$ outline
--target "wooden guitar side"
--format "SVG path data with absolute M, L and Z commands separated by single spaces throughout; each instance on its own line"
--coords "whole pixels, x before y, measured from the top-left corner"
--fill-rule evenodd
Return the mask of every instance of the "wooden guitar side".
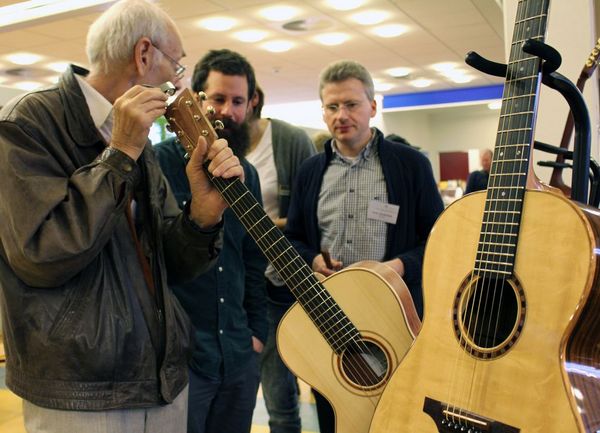
M 399 276 L 384 265 L 372 262 L 361 262 L 352 267 L 336 273 L 322 282 L 324 286 L 360 331 L 363 338 L 377 341 L 386 349 L 390 363 L 390 375 L 398 365 L 412 343 L 421 325 L 407 288 Z M 336 414 L 336 432 L 341 433 L 367 433 L 376 404 L 385 386 L 367 392 L 352 386 L 345 378 L 339 367 L 339 359 L 299 304 L 295 303 L 282 319 L 277 332 L 277 346 L 283 360 L 290 370 L 318 391 L 330 401 Z
M 471 273 L 475 261 L 486 194 L 482 192 L 469 195 L 451 205 L 441 216 L 430 235 L 424 259 L 424 296 L 425 306 L 423 327 L 410 351 L 397 369 L 381 397 L 369 433 L 438 433 L 438 429 L 430 416 L 423 411 L 425 397 L 448 403 L 470 412 L 517 428 L 520 433 L 593 433 L 600 427 L 597 423 L 586 428 L 577 408 L 579 399 L 586 400 L 586 410 L 598 420 L 600 388 L 596 377 L 586 382 L 587 389 L 574 389 L 567 373 L 566 351 L 586 302 L 598 298 L 596 247 L 597 214 L 583 213 L 575 203 L 555 194 L 538 191 L 526 191 L 514 275 L 520 280 L 525 296 L 526 313 L 520 337 L 506 353 L 492 360 L 482 360 L 469 355 L 460 346 L 454 332 L 453 307 L 457 291 L 463 280 Z M 589 320 L 594 322 L 592 330 L 579 331 L 576 337 L 578 347 L 596 348 L 600 342 L 597 319 L 588 313 Z M 581 366 L 597 372 L 597 358 L 580 359 Z

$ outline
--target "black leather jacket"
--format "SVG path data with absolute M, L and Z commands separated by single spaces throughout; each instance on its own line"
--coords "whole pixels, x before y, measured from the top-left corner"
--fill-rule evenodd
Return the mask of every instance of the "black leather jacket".
M 201 231 L 178 208 L 149 145 L 137 163 L 121 152 L 107 148 L 94 124 L 74 73 L 86 74 L 84 70 L 75 67 L 65 73 L 57 86 L 31 93 L 9 103 L 0 113 L 0 208 L 0 305 L 7 357 L 6 384 L 14 393 L 37 405 L 54 409 L 81 410 L 145 407 L 172 401 L 187 384 L 187 367 L 190 339 L 190 325 L 187 317 L 167 286 L 167 277 L 182 280 L 193 278 L 207 269 L 217 255 L 221 240 L 221 230 Z M 151 295 L 146 285 L 125 213 L 129 197 L 133 193 L 137 204 L 136 221 L 142 249 L 150 264 L 156 288 L 156 297 Z

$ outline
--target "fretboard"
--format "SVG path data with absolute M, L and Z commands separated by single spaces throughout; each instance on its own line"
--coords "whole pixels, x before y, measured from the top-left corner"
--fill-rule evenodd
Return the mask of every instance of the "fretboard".
M 267 215 L 262 207 L 243 182 L 238 179 L 228 180 L 217 178 L 209 174 L 210 179 L 223 196 L 225 200 L 256 243 L 290 289 L 297 300 L 331 347 L 334 352 L 341 354 L 350 342 L 358 342 L 360 338 L 359 332 L 350 320 L 325 288 L 317 279 L 311 269 L 293 247 L 289 241 Z
M 527 39 L 544 40 L 546 28 L 549 0 L 521 0 L 518 4 L 516 24 L 514 30 L 503 95 L 502 105 L 493 161 L 490 172 L 482 226 L 476 259 L 475 271 L 490 277 L 502 279 L 512 277 L 529 165 L 529 160 L 536 114 L 541 62 L 538 57 L 525 53 L 522 49 L 523 44 Z

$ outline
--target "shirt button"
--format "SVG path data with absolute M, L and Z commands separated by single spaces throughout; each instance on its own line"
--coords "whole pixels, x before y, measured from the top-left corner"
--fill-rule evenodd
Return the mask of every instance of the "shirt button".
M 223 268 L 220 266 L 219 265 L 218 270 L 219 272 L 223 272 Z
M 222 303 L 224 303 L 225 299 L 224 301 L 224 298 L 220 298 L 219 301 Z
M 352 244 L 352 240 L 347 240 L 346 243 L 348 244 Z
M 355 191 L 355 189 L 351 188 L 349 190 L 350 193 L 354 193 Z
M 349 219 L 352 219 L 353 217 L 352 213 L 351 215 L 350 213 L 348 216 Z
M 125 172 L 131 172 L 133 170 L 133 166 L 129 163 L 124 163 L 122 167 Z
M 221 328 L 219 331 L 219 334 L 223 334 L 223 330 Z

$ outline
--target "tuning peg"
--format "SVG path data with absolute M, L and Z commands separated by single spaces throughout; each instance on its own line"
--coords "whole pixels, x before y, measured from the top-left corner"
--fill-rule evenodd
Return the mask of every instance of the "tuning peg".
M 186 101 L 185 99 L 185 104 L 189 107 L 191 107 L 193 105 L 193 101 L 189 99 L 187 99 Z
M 203 92 L 198 92 L 198 95 L 200 99 L 204 101 L 207 100 L 207 95 Z
M 221 120 L 216 120 L 214 123 L 214 125 L 215 129 L 219 130 L 223 130 L 224 129 L 224 125 Z
M 216 111 L 215 111 L 214 107 L 210 106 L 208 106 L 206 110 L 209 115 L 214 115 Z
M 170 124 L 167 123 L 165 126 L 166 130 L 169 132 L 173 132 Z

